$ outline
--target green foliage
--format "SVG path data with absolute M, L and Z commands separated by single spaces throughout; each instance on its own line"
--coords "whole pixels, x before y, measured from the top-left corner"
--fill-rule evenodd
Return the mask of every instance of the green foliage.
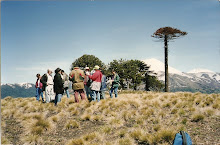
M 95 65 L 97 65 L 101 67 L 101 68 L 105 68 L 105 64 L 98 58 L 93 55 L 85 55 L 87 54 L 84 55 L 77 59 L 72 63 L 71 70 L 75 67 L 76 67 L 76 66 L 81 68 L 84 69 L 86 67 L 90 67 L 88 68 L 93 69 Z
M 145 88 L 147 91 L 162 91 L 164 88 L 164 84 L 157 79 L 156 76 L 151 76 L 147 74 L 146 75 L 144 80 L 146 85 Z
M 111 73 L 112 68 L 113 69 L 117 72 L 120 77 L 120 83 L 122 87 L 123 88 L 128 87 L 129 90 L 129 86 L 135 90 L 136 90 L 139 85 L 143 82 L 146 84 L 147 82 L 147 88 L 151 87 L 155 88 L 155 86 L 157 87 L 164 86 L 155 78 L 157 77 L 150 76 L 151 71 L 149 71 L 149 66 L 143 62 L 139 60 L 125 60 L 122 59 L 118 60 L 114 60 L 109 64 L 108 75 L 112 74 Z M 145 79 L 147 75 L 149 79 Z M 124 85 L 127 84 L 127 86 Z M 155 85 L 153 86 L 150 85 Z
M 75 60 L 72 64 L 71 69 L 73 69 L 73 67 L 77 66 L 83 69 L 87 66 L 91 68 L 92 70 L 95 65 L 99 65 L 102 69 L 103 67 L 104 74 L 107 76 L 111 76 L 112 74 L 111 72 L 113 68 L 119 76 L 120 78 L 120 84 L 123 89 L 126 88 L 130 89 L 129 88 L 129 87 L 137 91 L 137 87 L 142 83 L 146 84 L 146 90 L 154 90 L 158 91 L 162 89 L 164 87 L 162 83 L 154 76 L 150 76 L 151 71 L 149 71 L 149 66 L 143 62 L 139 60 L 124 60 L 122 59 L 118 60 L 114 60 L 108 64 L 108 69 L 106 69 L 106 67 L 104 63 L 98 58 L 93 55 L 86 55 L 86 54 Z

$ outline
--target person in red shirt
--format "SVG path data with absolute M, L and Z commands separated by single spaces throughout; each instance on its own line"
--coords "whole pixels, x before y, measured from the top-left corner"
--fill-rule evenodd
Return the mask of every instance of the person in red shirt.
M 95 73 L 92 75 L 87 74 L 89 73 L 85 74 L 89 76 L 89 77 L 93 82 L 91 84 L 92 97 L 92 101 L 96 101 L 96 96 L 97 98 L 98 103 L 100 100 L 100 91 L 101 87 L 102 75 L 101 71 L 98 69 L 100 69 L 98 65 L 97 65 L 94 67 Z
M 42 98 L 43 103 L 44 101 L 43 94 L 43 90 L 42 89 L 43 85 L 40 81 L 41 77 L 40 74 L 38 74 L 36 75 L 37 79 L 35 87 L 36 87 L 36 99 L 38 102 L 41 95 Z

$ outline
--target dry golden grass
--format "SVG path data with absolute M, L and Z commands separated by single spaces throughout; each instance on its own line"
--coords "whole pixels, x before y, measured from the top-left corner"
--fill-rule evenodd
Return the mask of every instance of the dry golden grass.
M 51 102 L 50 104 L 38 102 L 33 98 L 15 98 L 8 97 L 2 100 L 1 112 L 2 116 L 2 135 L 3 133 L 2 143 L 23 144 L 65 144 L 69 145 L 96 144 L 114 144 L 118 145 L 149 144 L 171 144 L 175 134 L 180 130 L 185 130 L 190 134 L 195 144 L 198 143 L 203 143 L 200 141 L 204 138 L 203 134 L 207 134 L 211 137 L 210 141 L 218 142 L 220 141 L 217 137 L 219 133 L 215 132 L 218 128 L 218 122 L 220 114 L 220 95 L 218 94 L 186 93 L 181 92 L 173 93 L 163 93 L 126 91 L 122 91 L 117 99 L 112 99 L 108 98 L 99 102 L 94 102 L 82 101 L 76 104 L 72 94 L 70 98 L 63 97 L 56 108 Z M 17 127 L 15 130 L 19 137 L 11 138 L 7 131 L 12 130 Z M 206 126 L 214 129 L 205 130 Z M 9 123 L 13 121 L 17 123 Z M 61 139 L 59 135 L 62 135 Z M 200 140 L 197 138 L 203 138 Z

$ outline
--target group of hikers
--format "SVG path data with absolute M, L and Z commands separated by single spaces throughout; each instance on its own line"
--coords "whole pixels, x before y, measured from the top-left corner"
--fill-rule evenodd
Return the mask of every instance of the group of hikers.
M 85 66 L 84 70 L 82 70 L 78 67 L 74 67 L 73 69 L 68 76 L 62 69 L 58 68 L 55 71 L 55 75 L 53 79 L 52 75 L 53 71 L 50 69 L 48 69 L 46 74 L 44 74 L 41 78 L 40 73 L 36 75 L 37 79 L 36 84 L 36 98 L 39 102 L 41 96 L 43 102 L 49 103 L 50 102 L 54 100 L 55 106 L 56 106 L 58 102 L 60 102 L 64 92 L 67 94 L 67 98 L 70 98 L 69 88 L 70 84 L 71 81 L 72 83 L 72 88 L 74 92 L 75 102 L 79 103 L 79 94 L 81 98 L 81 100 L 86 100 L 85 93 L 86 95 L 88 100 L 91 101 L 100 101 L 100 99 L 105 99 L 105 91 L 107 91 L 107 85 L 109 85 L 110 89 L 109 93 L 111 98 L 113 98 L 112 94 L 115 93 L 115 98 L 117 98 L 118 94 L 119 80 L 119 76 L 113 69 L 112 72 L 112 76 L 108 81 L 102 70 L 97 64 L 91 72 L 90 73 L 90 68 Z M 44 101 L 43 92 L 45 92 L 45 99 Z

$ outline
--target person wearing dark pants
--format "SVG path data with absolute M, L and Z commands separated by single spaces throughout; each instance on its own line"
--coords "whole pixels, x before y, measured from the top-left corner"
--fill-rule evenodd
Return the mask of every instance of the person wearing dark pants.
M 55 73 L 54 80 L 54 92 L 56 93 L 55 98 L 55 106 L 57 106 L 57 103 L 61 101 L 62 96 L 64 92 L 63 81 L 62 80 L 61 73 L 61 69 L 59 68 L 58 67 L 55 71 L 56 75 Z
M 112 94 L 114 90 L 115 96 L 116 99 L 118 95 L 117 90 L 118 92 L 119 82 L 119 76 L 113 69 L 112 71 L 113 76 L 112 80 L 112 84 L 111 88 L 109 92 L 111 98 L 113 98 Z
M 40 74 L 37 74 L 36 77 L 37 77 L 36 86 L 35 84 L 36 90 L 36 100 L 39 101 L 41 95 L 42 98 L 43 103 L 44 101 L 43 94 L 43 90 L 42 89 L 43 85 L 40 81 L 41 77 Z

